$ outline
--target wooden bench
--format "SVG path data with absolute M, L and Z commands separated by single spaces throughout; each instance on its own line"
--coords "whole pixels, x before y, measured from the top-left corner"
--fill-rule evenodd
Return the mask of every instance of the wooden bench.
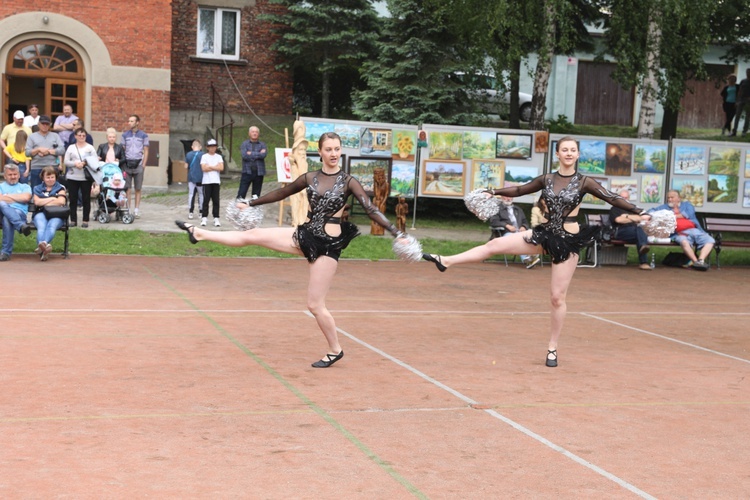
M 722 232 L 739 233 L 750 233 L 750 220 L 746 219 L 730 219 L 726 218 L 704 217 L 704 228 L 716 241 L 714 249 L 716 257 L 716 261 L 717 269 L 720 269 L 720 254 L 723 247 L 750 248 L 750 240 L 724 240 Z

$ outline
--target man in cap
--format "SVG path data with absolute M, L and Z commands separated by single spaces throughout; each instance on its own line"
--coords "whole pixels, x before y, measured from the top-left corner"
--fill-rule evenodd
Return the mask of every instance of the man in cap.
M 0 150 L 5 150 L 8 144 L 15 144 L 16 133 L 21 130 L 25 131 L 28 137 L 32 133 L 30 128 L 24 126 L 24 113 L 20 110 L 14 111 L 13 122 L 5 126 L 0 134 Z
M 42 169 L 47 166 L 51 166 L 56 168 L 60 173 L 59 162 L 59 157 L 63 156 L 65 152 L 63 141 L 57 133 L 51 131 L 51 121 L 48 115 L 41 115 L 39 118 L 39 130 L 30 135 L 26 146 L 26 155 L 31 158 L 31 174 L 30 179 L 32 188 L 41 183 L 40 174 Z

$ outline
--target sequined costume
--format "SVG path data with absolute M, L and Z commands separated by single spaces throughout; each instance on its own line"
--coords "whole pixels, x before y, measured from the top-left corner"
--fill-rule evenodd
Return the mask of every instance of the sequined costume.
M 319 256 L 324 255 L 338 260 L 341 252 L 359 233 L 356 226 L 349 222 L 342 222 L 336 214 L 341 213 L 349 196 L 353 194 L 371 219 L 396 236 L 400 235 L 397 228 L 372 204 L 364 189 L 356 178 L 340 170 L 331 175 L 319 170 L 304 173 L 287 186 L 269 193 L 248 203 L 253 206 L 280 201 L 306 188 L 309 205 L 308 220 L 297 228 L 294 237 L 295 242 L 309 262 L 314 262 Z M 339 224 L 342 232 L 335 237 L 325 231 L 327 224 Z
M 644 211 L 618 195 L 607 190 L 593 179 L 576 172 L 567 176 L 558 173 L 544 174 L 523 185 L 493 190 L 492 194 L 513 197 L 521 196 L 541 191 L 541 198 L 545 201 L 548 212 L 545 217 L 548 221 L 533 228 L 530 236 L 523 238 L 529 243 L 541 246 L 551 257 L 553 263 L 559 263 L 567 260 L 571 253 L 579 254 L 582 247 L 592 242 L 598 231 L 599 227 L 582 227 L 578 233 L 571 233 L 565 230 L 565 223 L 575 223 L 577 214 L 570 216 L 580 204 L 585 194 L 590 194 L 610 204 L 635 214 L 640 214 Z

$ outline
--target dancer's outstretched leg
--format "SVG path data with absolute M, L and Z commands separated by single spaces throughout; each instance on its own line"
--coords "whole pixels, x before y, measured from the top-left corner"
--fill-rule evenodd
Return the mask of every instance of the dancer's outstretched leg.
M 189 223 L 176 221 L 179 227 L 184 228 L 197 241 L 210 241 L 233 247 L 238 247 L 254 245 L 278 251 L 296 255 L 303 255 L 294 243 L 293 236 L 296 230 L 295 228 L 257 228 L 244 231 L 213 231 L 196 227 Z
M 578 254 L 571 254 L 567 260 L 557 264 L 552 263 L 550 295 L 551 307 L 551 332 L 548 349 L 555 354 L 548 353 L 547 360 L 547 366 L 557 366 L 557 351 L 558 340 L 561 334 L 564 321 L 567 312 L 566 297 L 568 288 L 578 264 Z
M 475 247 L 465 252 L 450 256 L 441 256 L 433 255 L 436 265 L 439 263 L 446 268 L 457 264 L 461 264 L 481 262 L 497 254 L 508 254 L 515 255 L 541 253 L 541 247 L 528 243 L 524 240 L 524 236 L 530 236 L 531 230 L 517 233 L 501 238 L 496 238 L 487 242 L 483 245 Z
M 328 344 L 328 355 L 312 366 L 321 367 L 328 367 L 343 356 L 343 351 L 339 342 L 335 321 L 326 306 L 326 297 L 337 268 L 337 260 L 322 255 L 309 265 L 310 271 L 307 302 L 308 310 L 312 313 Z

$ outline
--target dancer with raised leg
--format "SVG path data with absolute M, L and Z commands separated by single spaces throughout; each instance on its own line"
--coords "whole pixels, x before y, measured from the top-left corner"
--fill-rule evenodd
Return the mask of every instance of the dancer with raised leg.
M 593 179 L 580 174 L 576 167 L 579 156 L 578 142 L 570 137 L 564 137 L 557 142 L 556 151 L 560 166 L 556 172 L 542 175 L 523 185 L 485 191 L 488 198 L 495 195 L 518 197 L 540 191 L 548 211 L 544 216 L 544 222 L 533 229 L 515 233 L 506 237 L 493 239 L 484 244 L 457 255 L 447 256 L 423 254 L 424 259 L 434 263 L 441 272 L 454 265 L 481 262 L 496 254 L 539 254 L 543 251 L 552 257 L 550 298 L 551 302 L 551 332 L 545 366 L 557 367 L 557 346 L 566 313 L 566 293 L 577 266 L 580 249 L 592 241 L 598 227 L 580 228 L 577 222 L 579 206 L 584 195 L 590 194 L 622 209 L 648 219 L 643 210 L 604 188 Z
M 328 368 L 344 356 L 338 337 L 334 319 L 327 308 L 325 299 L 336 271 L 341 252 L 359 233 L 355 225 L 340 219 L 349 196 L 353 194 L 371 219 L 386 229 L 398 239 L 408 240 L 406 235 L 398 231 L 372 203 L 358 180 L 342 171 L 338 165 L 342 152 L 340 136 L 330 132 L 322 135 L 318 141 L 320 155 L 323 165 L 322 170 L 303 173 L 288 185 L 251 201 L 238 201 L 238 207 L 244 209 L 279 201 L 306 189 L 310 208 L 305 223 L 295 228 L 255 228 L 244 231 L 216 232 L 202 229 L 181 221 L 175 221 L 178 227 L 188 232 L 189 239 L 194 244 L 204 240 L 237 247 L 255 245 L 274 250 L 306 257 L 309 263 L 309 281 L 307 299 L 308 308 L 315 318 L 328 343 L 328 352 L 324 358 L 311 365 L 317 368 Z

